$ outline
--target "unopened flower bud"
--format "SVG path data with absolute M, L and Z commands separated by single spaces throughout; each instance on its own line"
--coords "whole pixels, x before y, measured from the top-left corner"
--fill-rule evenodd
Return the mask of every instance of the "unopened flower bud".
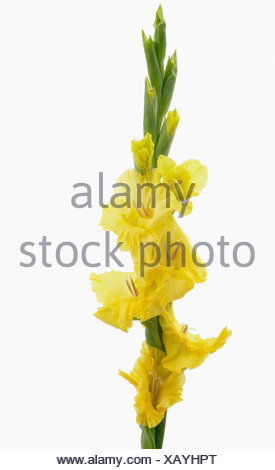
M 143 174 L 150 170 L 151 166 L 152 159 L 154 151 L 154 145 L 151 134 L 147 133 L 145 137 L 139 141 L 133 140 L 131 143 L 131 148 L 134 158 L 135 168 Z
M 167 125 L 168 135 L 169 139 L 175 132 L 177 128 L 180 118 L 178 114 L 176 109 L 172 111 L 169 111 L 166 119 Z
M 157 161 L 158 157 L 160 154 L 168 156 L 170 149 L 180 118 L 178 114 L 176 108 L 174 111 L 170 111 L 164 121 L 157 144 L 155 151 L 154 157 Z

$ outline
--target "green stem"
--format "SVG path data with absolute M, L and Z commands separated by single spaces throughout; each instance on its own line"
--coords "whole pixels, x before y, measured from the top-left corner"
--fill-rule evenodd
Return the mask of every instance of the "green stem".
M 159 318 L 158 316 L 150 319 L 142 323 L 145 327 L 145 336 L 147 341 L 150 346 L 155 347 L 160 350 L 165 351 L 165 349 L 162 338 L 162 332 L 161 327 L 159 322 Z
M 151 166 L 153 168 L 157 168 L 157 162 L 159 153 L 156 150 L 166 149 L 165 155 L 168 155 L 172 141 L 171 136 L 167 136 L 161 146 L 157 146 L 161 133 L 165 116 L 169 108 L 173 94 L 177 71 L 176 53 L 169 57 L 165 69 L 164 62 L 166 50 L 166 25 L 160 5 L 156 15 L 156 20 L 154 24 L 155 32 L 154 39 L 146 37 L 145 32 L 142 33 L 144 49 L 146 58 L 149 80 L 146 77 L 145 84 L 144 107 L 144 119 L 143 123 L 144 135 L 148 132 L 153 136 L 155 148 Z M 142 430 L 141 443 L 142 448 L 154 448 L 161 449 L 163 444 L 166 420 L 166 411 L 163 420 L 154 428 L 150 428 L 146 426 L 140 426 Z M 166 353 L 162 337 L 162 330 L 159 321 L 159 317 L 155 317 L 142 323 L 145 327 L 145 336 L 149 345 L 157 348 Z
M 144 449 L 156 449 L 155 434 L 155 432 L 156 428 L 150 428 L 146 426 L 140 426 L 141 430 L 142 428 L 141 441 L 141 448 Z
M 167 411 L 166 410 L 163 420 L 156 426 L 155 431 L 155 441 L 156 449 L 162 449 L 162 448 L 164 437 L 166 422 L 167 415 Z

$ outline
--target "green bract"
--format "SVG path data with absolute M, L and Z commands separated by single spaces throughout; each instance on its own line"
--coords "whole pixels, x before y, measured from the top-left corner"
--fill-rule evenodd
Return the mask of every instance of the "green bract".
M 155 31 L 153 40 L 151 36 L 147 37 L 142 30 L 142 36 L 149 78 L 145 78 L 144 110 L 143 127 L 144 135 L 150 133 L 155 146 L 155 150 L 152 161 L 152 168 L 157 167 L 157 159 L 161 152 L 167 157 L 172 143 L 173 136 L 169 135 L 166 129 L 165 118 L 172 100 L 177 74 L 177 63 L 176 50 L 171 57 L 169 56 L 165 68 L 164 65 L 166 50 L 166 25 L 163 14 L 161 5 L 157 11 L 154 26 Z

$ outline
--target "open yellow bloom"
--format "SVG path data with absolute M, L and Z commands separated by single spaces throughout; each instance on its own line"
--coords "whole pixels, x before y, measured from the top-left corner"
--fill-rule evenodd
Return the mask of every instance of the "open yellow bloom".
M 165 305 L 173 301 L 181 298 L 198 283 L 205 282 L 207 275 L 206 268 L 198 256 L 192 256 L 193 248 L 188 238 L 178 225 L 172 216 L 167 222 L 167 231 L 163 233 L 158 244 L 158 249 L 148 247 L 145 251 L 144 262 L 140 261 L 135 263 L 135 268 L 136 272 L 141 272 L 141 263 L 144 267 L 144 279 L 148 282 L 156 282 L 156 293 L 159 299 L 160 305 Z M 159 255 L 157 259 L 157 251 Z
M 208 176 L 207 168 L 195 159 L 190 159 L 178 166 L 174 160 L 166 156 L 160 155 L 158 161 L 158 169 L 163 178 L 163 182 L 169 185 L 171 189 L 179 201 L 184 201 L 198 195 L 206 185 Z M 189 214 L 192 210 L 192 202 L 190 201 L 186 204 L 185 215 Z M 180 213 L 180 206 L 178 210 Z
M 132 140 L 131 145 L 131 149 L 133 153 L 136 169 L 138 169 L 141 173 L 145 173 L 149 171 L 151 166 L 152 158 L 154 151 L 154 145 L 151 134 L 147 133 L 145 137 L 139 141 Z
M 223 347 L 227 339 L 232 333 L 232 332 L 225 327 L 221 332 L 218 337 L 203 339 L 197 334 L 193 334 L 188 331 L 188 325 L 181 325 L 175 318 L 170 316 L 171 317 L 160 317 L 160 322 L 163 332 L 163 340 L 167 354 L 162 361 L 162 365 L 171 371 L 178 373 L 187 368 L 189 369 L 193 369 L 201 365 L 210 354 Z
M 157 426 L 162 420 L 166 410 L 174 404 L 182 400 L 181 397 L 182 388 L 185 381 L 184 372 L 177 374 L 163 367 L 161 363 L 166 354 L 156 348 L 149 346 L 145 340 L 142 346 L 141 355 L 136 361 L 132 370 L 129 375 L 119 370 L 119 374 L 135 386 L 137 393 L 134 406 L 137 414 L 137 424 L 151 428 Z
M 127 332 L 131 326 L 134 318 L 140 319 L 142 322 L 161 314 L 166 315 L 166 310 L 159 303 L 156 293 L 156 289 L 154 285 L 142 284 L 135 273 L 111 271 L 99 275 L 92 273 L 90 277 L 92 288 L 96 294 L 98 302 L 103 304 L 103 307 L 99 308 L 95 315 L 99 319 L 112 326 Z
M 135 169 L 131 169 L 124 172 L 118 179 L 114 195 L 108 207 L 103 209 L 102 217 L 100 223 L 105 230 L 110 230 L 114 232 L 118 235 L 118 242 L 122 242 L 121 250 L 126 251 L 131 251 L 132 256 L 135 257 L 139 255 L 139 246 L 141 241 L 152 240 L 158 241 L 160 234 L 165 230 L 167 223 L 167 217 L 173 213 L 177 206 L 176 198 L 171 191 L 161 184 L 160 179 L 160 175 L 157 169 L 152 170 L 143 175 Z M 121 192 L 121 187 L 124 188 Z

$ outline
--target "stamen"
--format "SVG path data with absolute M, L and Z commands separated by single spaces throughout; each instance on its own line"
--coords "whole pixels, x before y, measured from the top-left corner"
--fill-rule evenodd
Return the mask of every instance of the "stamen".
M 151 203 L 151 197 L 150 195 L 147 206 L 147 212 L 149 208 Z
M 144 212 L 147 217 L 148 215 L 147 211 L 146 211 L 144 206 L 142 202 L 141 201 L 141 205 Z
M 168 260 L 170 261 L 170 258 L 167 247 L 167 243 L 165 243 L 165 249 L 166 255 Z
M 151 370 L 148 375 L 152 375 L 151 392 L 154 398 L 155 398 L 158 392 L 159 388 L 159 387 L 162 383 L 162 380 L 160 376 L 158 376 L 156 371 L 155 370 Z
M 178 180 L 178 182 L 181 186 L 182 183 L 182 180 L 180 180 L 182 179 Z
M 134 200 L 132 202 L 135 208 L 140 216 L 141 217 L 143 217 L 142 213 L 139 211 L 139 207 L 138 209 L 137 206 Z
M 139 294 L 139 293 L 136 287 L 132 278 L 131 276 L 130 278 L 131 282 L 133 290 L 134 290 L 134 294 L 136 294 L 133 296 L 137 297 Z
M 188 329 L 188 325 L 182 325 L 181 330 L 182 333 L 185 334 L 187 333 Z
M 157 377 L 157 378 L 154 383 L 154 395 L 156 396 L 158 392 L 159 388 L 162 383 L 162 381 L 161 377 Z
M 132 296 L 135 297 L 135 294 L 133 292 L 128 280 L 126 280 L 126 284 Z
M 154 380 L 157 376 L 157 374 L 155 370 L 151 370 L 148 374 L 148 375 L 152 375 L 153 377 Z
M 176 257 L 178 250 L 179 252 L 180 244 L 178 244 L 173 256 L 172 255 L 172 260 Z

